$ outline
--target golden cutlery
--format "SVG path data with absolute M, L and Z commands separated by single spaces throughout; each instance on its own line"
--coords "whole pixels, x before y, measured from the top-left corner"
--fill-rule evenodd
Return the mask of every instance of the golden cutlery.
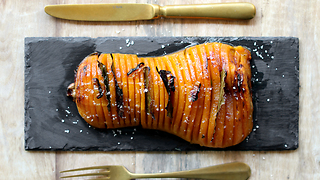
M 45 6 L 45 12 L 50 15 L 59 18 L 71 20 L 90 21 L 127 21 L 144 20 L 155 19 L 160 17 L 175 18 L 196 18 L 219 19 L 242 19 L 244 20 L 253 18 L 255 16 L 256 10 L 254 5 L 250 3 L 222 3 L 204 4 L 182 5 L 173 5 L 161 6 L 154 4 L 143 4 L 124 3 L 120 4 L 71 4 L 51 5 Z
M 123 166 L 98 166 L 75 169 L 73 169 L 59 172 L 62 173 L 87 170 L 101 170 L 97 172 L 66 176 L 60 177 L 63 178 L 83 177 L 88 176 L 95 176 L 95 178 L 101 180 L 105 179 L 112 180 L 124 180 L 146 178 L 188 178 L 203 179 L 226 180 L 245 180 L 249 178 L 251 174 L 251 169 L 247 164 L 239 162 L 235 162 L 233 163 L 229 163 L 213 166 L 197 169 L 184 171 L 164 173 L 144 174 L 135 174 L 130 172 Z

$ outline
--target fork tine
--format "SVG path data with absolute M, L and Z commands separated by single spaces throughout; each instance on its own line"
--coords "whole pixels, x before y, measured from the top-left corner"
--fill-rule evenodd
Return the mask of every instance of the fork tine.
M 99 172 L 95 173 L 91 173 L 81 174 L 75 175 L 65 176 L 60 177 L 62 178 L 70 178 L 77 177 L 92 176 L 98 176 L 107 175 L 110 173 L 108 172 Z M 110 179 L 108 177 L 105 178 Z
M 77 171 L 88 170 L 103 169 L 107 169 L 111 166 L 94 166 L 92 167 L 88 167 L 82 168 L 72 169 L 68 170 L 60 171 L 60 173 L 70 172 Z

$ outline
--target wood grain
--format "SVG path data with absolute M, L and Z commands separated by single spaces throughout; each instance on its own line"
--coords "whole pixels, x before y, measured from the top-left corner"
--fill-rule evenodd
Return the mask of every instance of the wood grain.
M 0 166 L 0 177 L 4 179 L 58 179 L 60 170 L 91 165 L 114 164 L 124 165 L 131 171 L 139 173 L 150 172 L 165 172 L 190 169 L 228 162 L 241 161 L 249 164 L 252 169 L 252 175 L 250 179 L 320 179 L 320 128 L 317 124 L 320 118 L 319 109 L 320 97 L 318 91 L 320 87 L 320 75 L 319 50 L 320 24 L 319 20 L 320 6 L 320 1 L 316 0 L 303 1 L 293 0 L 278 1 L 274 0 L 263 0 L 259 1 L 247 0 L 255 5 L 257 9 L 257 16 L 252 21 L 219 21 L 176 19 L 162 19 L 151 21 L 127 22 L 120 23 L 112 22 L 77 22 L 55 19 L 45 14 L 43 10 L 45 5 L 63 3 L 67 4 L 76 3 L 106 3 L 119 2 L 156 3 L 161 5 L 224 2 L 231 2 L 231 0 L 218 0 L 214 1 L 204 0 L 179 0 L 175 1 L 163 0 L 117 0 L 92 0 L 88 1 L 80 0 L 48 0 L 38 1 L 34 0 L 24 1 L 13 0 L 9 1 L 1 0 L 0 5 L 0 51 L 1 55 L 0 62 L 1 69 L 0 74 Z M 105 153 L 97 152 L 25 152 L 24 147 L 24 72 L 24 37 L 32 37 L 34 36 L 46 37 L 55 36 L 97 37 L 110 36 L 297 36 L 300 40 L 300 125 L 300 146 L 297 150 L 289 152 L 235 152 L 231 151 L 211 152 L 194 152 L 190 153 L 180 152 L 165 153 L 119 152 Z

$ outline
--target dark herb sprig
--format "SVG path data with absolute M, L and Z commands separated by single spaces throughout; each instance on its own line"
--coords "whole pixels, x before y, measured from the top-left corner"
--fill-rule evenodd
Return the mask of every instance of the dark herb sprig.
M 127 74 L 127 76 L 129 76 L 134 73 L 137 72 L 139 72 L 144 66 L 144 62 L 139 63 L 135 68 L 130 69 L 130 70 Z
M 103 89 L 102 89 L 99 81 L 98 78 L 93 78 L 93 82 L 95 86 L 96 84 L 98 87 L 99 94 L 98 95 L 96 98 L 99 99 L 103 96 L 104 92 Z
M 225 86 L 225 82 L 226 72 L 223 68 L 220 74 L 220 90 L 218 104 L 218 109 L 217 111 L 218 113 L 221 107 L 224 103 L 224 96 L 225 92 L 224 90 Z
M 110 91 L 109 78 L 107 72 L 106 66 L 101 62 L 97 61 L 98 62 L 98 66 L 100 69 L 102 73 L 102 76 L 104 80 L 104 84 L 106 88 L 106 98 L 108 102 L 108 103 L 107 107 L 109 112 L 111 111 L 111 102 Z
M 164 84 L 169 97 L 168 100 L 167 106 L 165 108 L 167 111 L 167 116 L 171 118 L 172 118 L 173 112 L 173 106 L 172 102 L 173 98 L 173 93 L 175 90 L 174 82 L 175 76 L 174 77 L 170 71 L 162 70 L 159 71 L 157 67 L 156 68 L 156 69 L 162 80 Z
M 114 61 L 113 61 L 112 62 L 111 68 L 115 81 L 116 96 L 117 110 L 119 117 L 123 118 L 124 116 L 124 108 L 123 95 L 123 91 L 119 86 L 118 81 L 117 83 L 115 72 Z M 113 55 L 112 57 L 111 55 L 112 59 L 113 60 Z

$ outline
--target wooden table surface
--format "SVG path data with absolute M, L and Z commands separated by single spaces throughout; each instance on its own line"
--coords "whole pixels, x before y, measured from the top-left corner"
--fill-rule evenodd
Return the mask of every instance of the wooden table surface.
M 161 5 L 202 3 L 231 2 L 231 0 L 178 0 L 174 1 L 164 0 L 87 0 L 44 0 L 40 1 L 34 0 L 23 1 L 15 0 L 1 0 L 0 5 L 0 141 L 0 179 L 59 179 L 59 170 L 95 165 L 123 165 L 133 172 L 142 173 L 169 172 L 179 170 L 185 170 L 228 162 L 239 161 L 247 163 L 252 168 L 252 175 L 250 179 L 320 179 L 320 128 L 318 124 L 320 120 L 320 97 L 319 93 L 320 83 L 320 61 L 319 57 L 320 19 L 320 0 L 303 1 L 299 0 L 262 0 L 258 1 L 247 0 L 256 6 L 257 10 L 256 18 L 249 21 L 196 20 L 166 19 L 132 22 L 79 22 L 56 19 L 49 16 L 44 12 L 44 5 L 54 4 L 131 2 L 136 3 L 156 3 Z M 293 151 L 273 152 L 262 152 L 248 151 L 244 152 L 232 151 L 197 152 L 45 152 L 24 151 L 24 37 L 68 37 L 70 36 L 77 37 L 98 37 L 111 36 L 115 37 L 128 36 L 168 37 L 173 36 L 292 36 L 300 38 L 300 97 L 299 148 Z

